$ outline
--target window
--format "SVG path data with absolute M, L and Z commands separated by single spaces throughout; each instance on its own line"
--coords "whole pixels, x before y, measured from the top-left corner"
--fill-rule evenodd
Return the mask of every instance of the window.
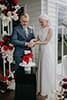
M 58 63 L 61 63 L 64 55 L 67 55 L 67 9 L 65 8 L 58 8 Z

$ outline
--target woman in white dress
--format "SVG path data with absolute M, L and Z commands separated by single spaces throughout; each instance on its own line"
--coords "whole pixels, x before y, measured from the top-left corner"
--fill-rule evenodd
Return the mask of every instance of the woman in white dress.
M 38 38 L 32 41 L 36 42 L 35 43 L 35 45 L 39 44 L 40 46 L 40 58 L 39 63 L 40 67 L 39 65 L 40 69 L 39 67 L 40 70 L 38 70 L 38 76 L 39 76 L 40 73 L 40 77 L 38 77 L 38 85 L 37 83 L 38 86 L 40 84 L 40 94 L 41 100 L 46 100 L 47 96 L 49 99 L 49 100 L 53 100 L 54 99 L 50 99 L 51 94 L 53 94 L 53 92 L 55 89 L 55 67 L 53 63 L 54 62 L 53 59 L 54 59 L 53 56 L 54 58 L 53 53 L 53 46 L 52 48 L 53 42 L 53 32 L 52 28 L 49 24 L 49 20 L 48 16 L 43 14 L 44 15 L 40 15 L 39 18 L 39 22 L 41 27 L 40 32 L 38 35 Z M 39 81 L 40 79 L 40 82 Z

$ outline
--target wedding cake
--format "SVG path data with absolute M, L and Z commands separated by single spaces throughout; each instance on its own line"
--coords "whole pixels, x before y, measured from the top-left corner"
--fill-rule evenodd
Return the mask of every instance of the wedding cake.
M 23 55 L 22 60 L 23 64 L 27 65 L 32 63 L 32 60 L 33 56 L 32 52 L 28 50 L 29 51 L 25 50 L 24 53 L 24 57 Z
M 24 52 L 24 56 L 22 58 L 22 63 L 21 61 L 20 66 L 25 68 L 25 70 L 29 70 L 27 71 L 31 70 L 31 67 L 35 67 L 36 65 L 34 61 L 33 63 L 33 55 L 31 51 L 29 50 L 25 50 Z

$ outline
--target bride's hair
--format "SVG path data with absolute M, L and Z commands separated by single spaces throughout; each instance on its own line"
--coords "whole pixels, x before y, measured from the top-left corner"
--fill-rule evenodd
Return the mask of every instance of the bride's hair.
M 48 25 L 51 25 L 51 23 L 48 15 L 46 14 L 41 14 L 39 17 L 39 19 L 47 20 L 48 21 Z
M 49 20 L 49 18 L 47 14 L 42 14 L 39 16 L 39 20 L 40 18 L 44 20 Z

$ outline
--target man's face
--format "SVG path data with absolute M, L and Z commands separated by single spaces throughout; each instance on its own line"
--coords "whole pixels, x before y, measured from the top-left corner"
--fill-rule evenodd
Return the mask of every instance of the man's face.
M 20 21 L 22 25 L 22 26 L 27 27 L 28 25 L 29 19 L 27 17 L 21 16 Z

